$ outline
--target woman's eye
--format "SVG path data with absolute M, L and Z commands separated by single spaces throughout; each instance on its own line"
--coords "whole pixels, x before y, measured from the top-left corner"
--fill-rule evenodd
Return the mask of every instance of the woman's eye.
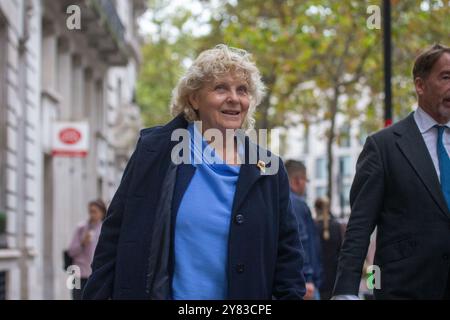
M 217 85 L 215 88 L 215 90 L 225 90 L 226 89 L 224 85 Z
M 239 89 L 238 87 L 238 92 L 245 94 L 247 94 L 248 90 L 246 87 L 240 87 Z

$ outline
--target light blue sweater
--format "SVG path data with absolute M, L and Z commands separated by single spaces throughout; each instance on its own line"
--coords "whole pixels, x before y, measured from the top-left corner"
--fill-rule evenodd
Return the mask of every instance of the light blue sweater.
M 227 272 L 228 240 L 232 208 L 240 167 L 223 164 L 213 164 L 207 159 L 203 158 L 203 162 L 199 164 L 194 164 L 196 171 L 181 201 L 177 216 L 175 227 L 175 237 L 174 252 L 175 260 L 173 280 L 172 284 L 173 300 L 196 300 L 227 299 Z M 191 135 L 191 155 L 202 160 L 202 152 L 215 155 L 208 143 L 202 139 L 201 149 L 193 143 L 194 131 L 199 134 L 198 130 L 191 124 L 188 128 Z

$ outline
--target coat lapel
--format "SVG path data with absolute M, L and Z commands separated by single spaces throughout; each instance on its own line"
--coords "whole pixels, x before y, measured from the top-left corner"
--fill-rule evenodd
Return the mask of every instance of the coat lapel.
M 433 162 L 420 132 L 416 124 L 412 113 L 403 121 L 403 126 L 399 126 L 394 133 L 398 135 L 399 137 L 396 143 L 404 155 L 411 164 L 417 174 L 426 187 L 431 196 L 445 215 L 450 218 L 450 212 L 444 198 Z
M 258 179 L 262 177 L 261 173 L 256 164 L 242 164 L 241 167 L 237 184 L 236 189 L 235 195 L 233 203 L 233 208 L 232 213 L 239 209 L 247 195 L 249 191 L 253 185 Z
M 250 150 L 254 150 L 255 145 L 250 142 L 249 138 L 245 136 L 245 160 L 241 167 L 237 183 L 235 195 L 234 199 L 233 204 L 232 212 L 236 212 L 240 207 L 243 203 L 247 195 L 251 188 L 255 183 L 258 180 L 263 176 L 260 169 L 255 163 L 250 163 L 250 158 L 249 154 Z M 258 157 L 257 162 L 259 161 L 259 155 L 261 151 L 260 147 L 256 146 L 258 151 L 257 153 Z

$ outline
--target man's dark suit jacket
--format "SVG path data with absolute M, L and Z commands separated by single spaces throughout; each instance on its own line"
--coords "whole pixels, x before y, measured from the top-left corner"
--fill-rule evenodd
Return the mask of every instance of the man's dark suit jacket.
M 380 299 L 440 299 L 444 297 L 450 269 L 450 212 L 443 195 L 437 174 L 430 155 L 412 113 L 406 119 L 369 137 L 357 162 L 356 174 L 350 193 L 351 208 L 352 210 L 339 260 L 337 276 L 333 295 L 349 294 L 357 295 L 360 282 L 363 263 L 367 250 L 370 236 L 377 225 L 377 238 L 374 264 L 380 266 L 381 278 L 381 288 L 374 290 L 375 298 Z

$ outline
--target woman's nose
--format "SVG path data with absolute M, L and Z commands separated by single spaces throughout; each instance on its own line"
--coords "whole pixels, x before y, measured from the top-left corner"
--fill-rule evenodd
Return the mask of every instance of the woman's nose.
M 235 89 L 231 89 L 233 90 L 230 90 L 228 100 L 231 102 L 237 102 L 239 101 L 239 97 L 237 91 Z

